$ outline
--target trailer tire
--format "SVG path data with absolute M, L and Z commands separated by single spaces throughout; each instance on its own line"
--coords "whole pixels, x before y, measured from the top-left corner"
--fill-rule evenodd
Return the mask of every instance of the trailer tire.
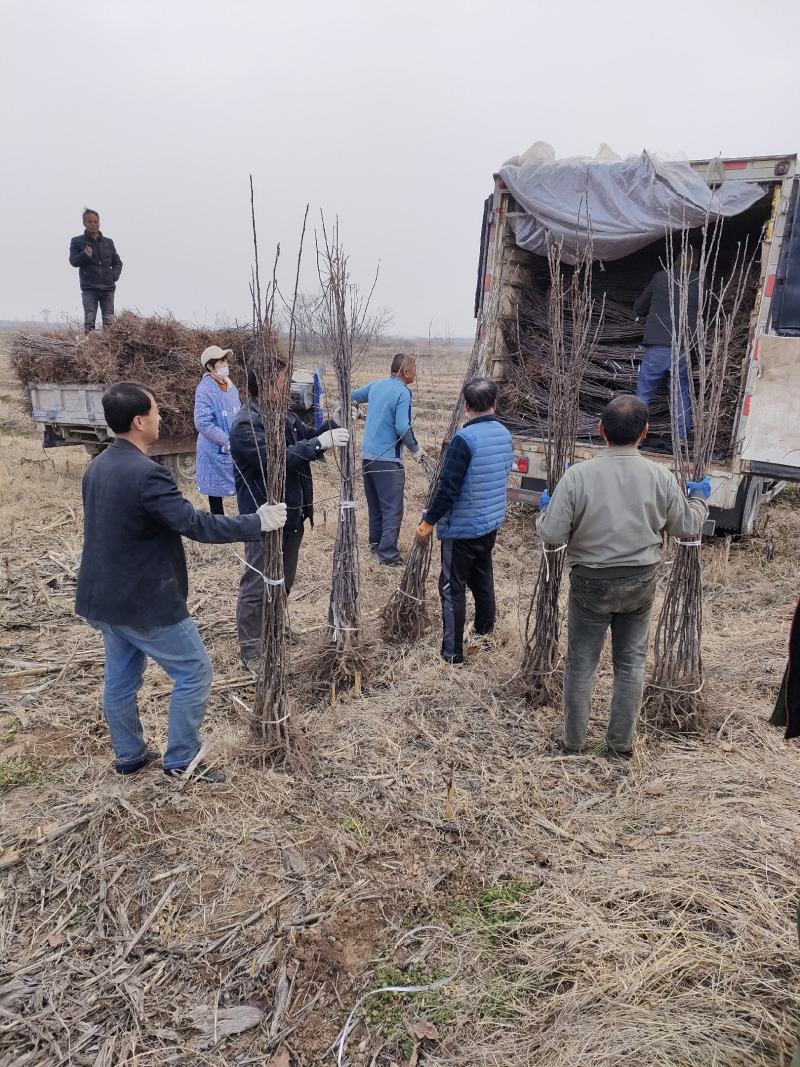
M 188 488 L 194 487 L 196 478 L 196 457 L 195 452 L 189 453 L 175 453 L 163 456 L 152 457 L 172 472 L 178 485 Z

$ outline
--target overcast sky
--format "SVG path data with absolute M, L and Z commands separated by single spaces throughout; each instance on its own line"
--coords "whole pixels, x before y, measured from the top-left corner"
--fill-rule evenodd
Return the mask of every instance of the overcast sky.
M 0 183 L 4 236 L 0 270 L 0 319 L 80 312 L 77 271 L 67 264 L 68 238 L 82 231 L 80 216 L 84 204 L 100 210 L 102 231 L 114 239 L 124 263 L 116 304 L 199 322 L 249 315 L 250 230 L 247 173 L 254 174 L 262 258 L 280 240 L 284 253 L 284 284 L 290 279 L 305 202 L 338 218 L 355 279 L 367 284 L 381 261 L 376 303 L 392 309 L 396 334 L 439 334 L 470 336 L 482 200 L 492 188 L 492 171 L 537 140 L 551 141 L 558 155 L 593 154 L 602 140 L 622 155 L 652 147 L 699 157 L 794 152 L 800 148 L 800 4 L 791 0 L 677 0 L 664 4 L 602 0 L 471 2 L 467 0 L 95 0 L 3 0 L 0 10 Z

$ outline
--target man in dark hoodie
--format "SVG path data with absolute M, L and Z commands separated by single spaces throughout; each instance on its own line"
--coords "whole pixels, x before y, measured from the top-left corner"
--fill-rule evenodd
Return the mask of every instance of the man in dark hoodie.
M 116 250 L 113 240 L 101 234 L 99 216 L 97 212 L 87 208 L 83 213 L 84 234 L 71 238 L 69 254 L 69 261 L 72 266 L 78 268 L 84 313 L 84 330 L 87 335 L 95 329 L 98 305 L 101 311 L 103 326 L 110 325 L 114 318 L 114 298 L 116 283 L 120 276 L 123 264 Z
M 313 523 L 313 484 L 310 462 L 321 458 L 330 447 L 344 447 L 349 442 L 349 431 L 338 427 L 332 420 L 315 429 L 306 426 L 296 412 L 288 410 L 286 424 L 286 476 L 285 497 L 287 520 L 283 530 L 284 585 L 288 596 L 294 583 L 306 518 Z M 254 371 L 248 368 L 247 380 L 249 400 L 237 413 L 230 431 L 230 452 L 233 464 L 239 514 L 243 515 L 255 512 L 266 500 L 264 471 L 267 463 L 265 433 L 259 399 L 258 379 Z M 248 669 L 255 670 L 261 643 L 264 558 L 263 541 L 259 540 L 245 544 L 246 565 L 241 578 L 236 614 L 238 635 L 242 659 Z M 285 366 L 273 388 L 275 397 L 288 387 Z
M 654 275 L 647 287 L 634 304 L 633 309 L 637 319 L 646 316 L 644 335 L 645 352 L 638 375 L 636 394 L 646 405 L 650 406 L 665 377 L 669 383 L 672 374 L 673 308 L 677 316 L 680 298 L 677 284 L 671 299 L 669 276 L 664 269 Z M 679 373 L 682 408 L 677 417 L 678 435 L 685 439 L 693 424 L 686 352 L 680 352 Z M 699 307 L 699 276 L 694 269 L 694 252 L 689 248 L 687 314 L 691 336 L 695 333 Z M 676 275 L 681 276 L 681 259 L 675 263 Z

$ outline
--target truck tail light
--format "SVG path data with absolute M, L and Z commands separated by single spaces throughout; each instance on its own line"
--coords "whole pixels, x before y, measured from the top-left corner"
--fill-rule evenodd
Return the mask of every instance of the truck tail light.
M 512 470 L 521 474 L 527 474 L 529 470 L 529 460 L 527 456 L 519 456 L 514 458 L 512 466 Z
M 735 161 L 729 160 L 724 163 L 725 170 L 737 170 L 746 169 L 747 165 L 747 161 L 742 160 L 740 161 Z

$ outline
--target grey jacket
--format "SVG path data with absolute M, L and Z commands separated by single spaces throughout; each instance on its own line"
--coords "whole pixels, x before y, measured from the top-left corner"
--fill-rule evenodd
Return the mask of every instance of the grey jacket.
M 567 542 L 567 564 L 596 569 L 654 566 L 660 559 L 663 532 L 681 539 L 691 540 L 698 538 L 709 507 L 702 497 L 686 497 L 673 473 L 664 466 L 647 459 L 636 448 L 608 446 L 590 460 L 572 465 L 559 481 L 549 505 L 537 520 L 537 532 L 546 544 L 559 545 Z

